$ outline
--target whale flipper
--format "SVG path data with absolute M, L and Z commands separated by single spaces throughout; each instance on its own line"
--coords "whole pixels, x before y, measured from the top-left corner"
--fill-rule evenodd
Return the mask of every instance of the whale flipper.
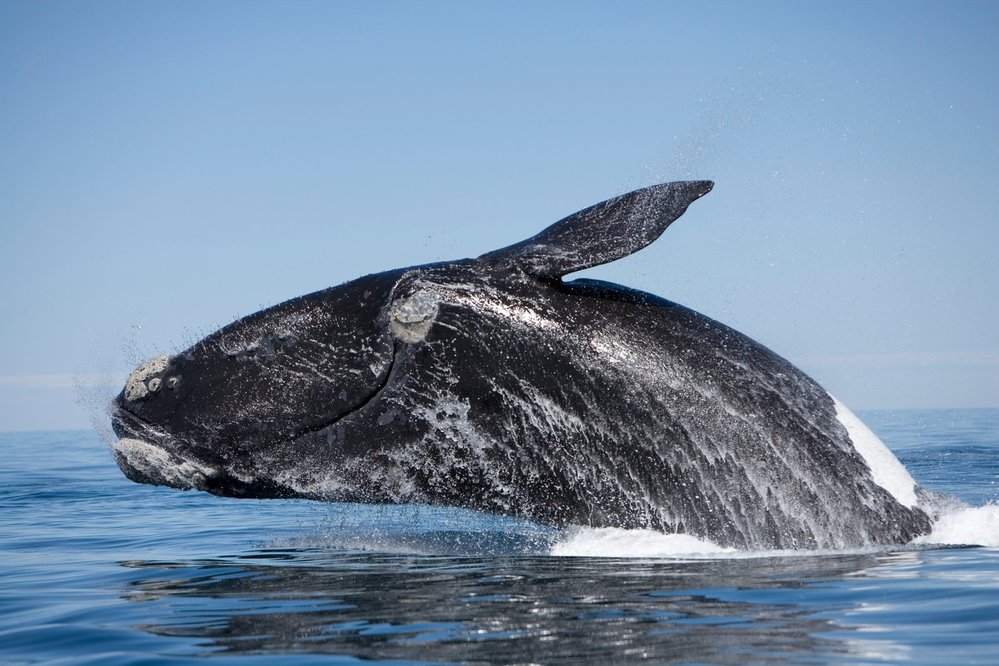
M 557 280 L 566 274 L 607 263 L 634 253 L 655 241 L 675 219 L 681 216 L 692 202 L 711 191 L 713 181 L 686 181 L 666 183 L 637 190 L 602 202 L 575 213 L 555 223 L 529 239 L 481 256 L 482 260 L 520 264 L 525 272 L 540 278 Z

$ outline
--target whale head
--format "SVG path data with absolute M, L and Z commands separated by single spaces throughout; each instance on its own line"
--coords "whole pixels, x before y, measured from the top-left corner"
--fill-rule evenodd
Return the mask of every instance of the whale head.
M 113 445 L 117 461 L 127 476 L 135 481 L 211 491 L 223 495 L 260 497 L 295 495 L 292 490 L 276 485 L 260 465 L 270 447 L 327 427 L 361 407 L 385 385 L 393 364 L 394 340 L 388 326 L 385 307 L 399 272 L 368 276 L 334 288 L 303 296 L 238 320 L 175 355 L 155 357 L 136 368 L 113 403 L 112 426 L 120 439 Z

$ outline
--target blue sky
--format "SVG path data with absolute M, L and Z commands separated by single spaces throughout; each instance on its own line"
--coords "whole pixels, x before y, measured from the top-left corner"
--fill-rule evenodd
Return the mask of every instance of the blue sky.
M 178 350 L 221 324 L 290 297 L 379 270 L 477 254 L 523 239 L 568 213 L 627 190 L 670 179 L 715 179 L 717 187 L 653 245 L 632 257 L 587 273 L 674 299 L 740 329 L 801 366 L 853 408 L 999 406 L 999 278 L 997 272 L 999 189 L 999 4 L 983 2 L 750 3 L 266 2 L 0 2 L 0 430 L 86 427 L 121 376 L 144 357 Z

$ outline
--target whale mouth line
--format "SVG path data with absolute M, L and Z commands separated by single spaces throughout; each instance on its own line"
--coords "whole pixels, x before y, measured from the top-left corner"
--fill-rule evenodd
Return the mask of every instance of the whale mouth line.
M 389 385 L 395 374 L 400 343 L 392 346 L 392 352 L 384 374 L 368 395 L 365 396 L 354 405 L 326 421 L 310 425 L 292 433 L 287 437 L 288 441 L 292 441 L 327 430 L 336 426 L 350 417 L 363 410 L 378 399 Z

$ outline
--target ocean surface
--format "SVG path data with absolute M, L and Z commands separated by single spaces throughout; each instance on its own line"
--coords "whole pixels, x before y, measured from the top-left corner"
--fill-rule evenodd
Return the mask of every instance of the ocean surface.
M 292 501 L 249 501 L 133 484 L 120 474 L 104 441 L 94 432 L 0 433 L 0 663 L 115 664 L 493 663 L 598 664 L 634 662 L 720 664 L 997 664 L 999 655 L 999 409 L 860 413 L 924 487 L 957 498 L 928 540 L 891 550 L 834 552 L 734 552 L 679 537 L 615 530 L 560 531 L 520 521 L 425 507 L 377 507 Z

